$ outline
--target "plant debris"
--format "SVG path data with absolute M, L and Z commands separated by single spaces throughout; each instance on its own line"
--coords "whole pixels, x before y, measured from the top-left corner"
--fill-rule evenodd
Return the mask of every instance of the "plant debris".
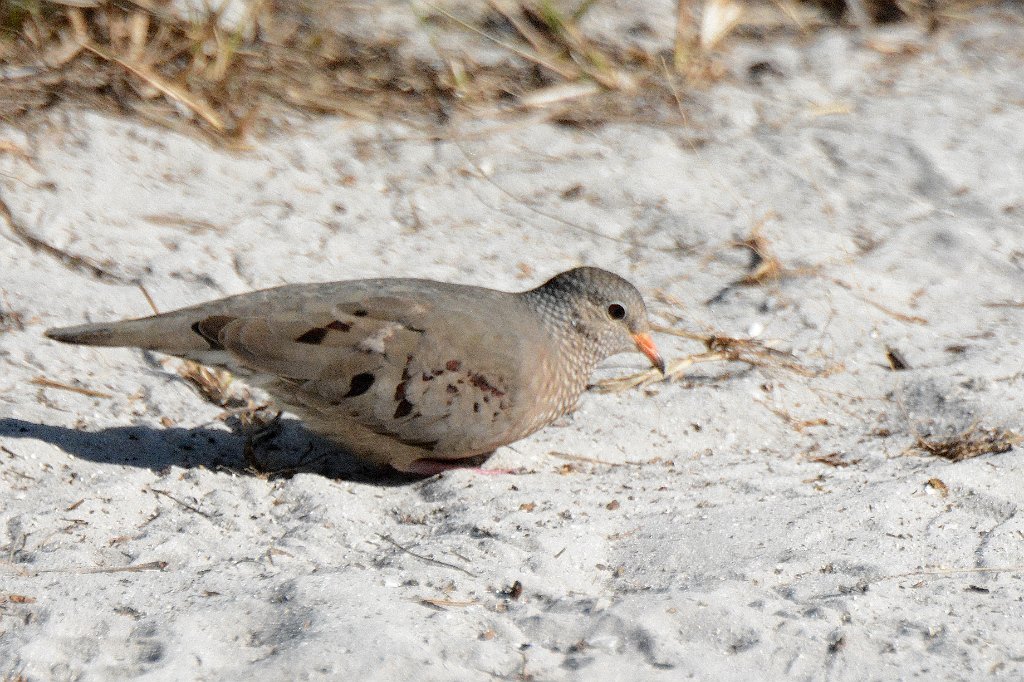
M 23 331 L 25 328 L 23 314 L 17 311 L 11 309 L 10 305 L 5 292 L 0 291 L 0 297 L 2 297 L 3 305 L 0 309 L 0 333 L 10 331 Z
M 30 380 L 31 384 L 39 386 L 73 392 L 90 397 L 103 398 L 113 398 L 114 396 L 109 393 L 68 384 L 63 383 L 41 376 L 37 376 Z
M 910 369 L 910 365 L 905 359 L 901 352 L 891 346 L 886 348 L 885 356 L 889 367 L 894 371 L 902 371 Z
M 697 23 L 691 3 L 678 1 L 674 42 L 670 38 L 661 50 L 647 49 L 628 39 L 597 38 L 587 33 L 582 22 L 594 2 L 556 3 L 545 0 L 498 0 L 466 5 L 426 3 L 413 11 L 436 56 L 424 56 L 412 37 L 376 28 L 370 10 L 339 2 L 269 0 L 247 3 L 239 16 L 225 17 L 229 3 L 210 3 L 186 13 L 175 0 L 35 0 L 0 4 L 0 119 L 8 121 L 67 102 L 128 114 L 232 146 L 244 146 L 247 137 L 271 127 L 279 111 L 340 115 L 362 119 L 381 118 L 444 122 L 460 111 L 546 107 L 555 121 L 579 124 L 629 118 L 676 120 L 677 82 L 700 85 L 725 73 L 709 54 L 715 45 L 736 31 L 805 30 L 839 23 L 849 14 L 860 24 L 926 17 L 930 26 L 958 12 L 961 0 L 915 3 L 881 0 L 870 5 L 887 9 L 865 14 L 860 2 L 765 4 L 749 7 L 731 0 L 707 0 Z M 489 58 L 479 46 L 481 40 L 506 53 L 503 58 Z
M 227 370 L 213 369 L 190 360 L 184 360 L 178 370 L 178 374 L 202 397 L 209 402 L 219 407 L 226 408 L 236 408 L 249 406 L 249 395 L 242 397 L 235 395 L 231 388 L 233 377 Z
M 790 353 L 775 349 L 753 339 L 742 339 L 719 335 L 697 335 L 687 331 L 664 327 L 656 327 L 653 331 L 704 341 L 707 351 L 674 359 L 667 363 L 664 376 L 655 367 L 626 376 L 607 379 L 598 382 L 591 387 L 600 392 L 616 392 L 645 386 L 662 381 L 668 381 L 680 377 L 686 369 L 695 364 L 710 362 L 740 362 L 759 367 L 779 367 L 803 376 L 814 377 L 828 376 L 842 368 L 838 364 L 818 369 L 807 367 Z M 816 421 L 807 425 L 815 425 L 821 423 Z
M 974 425 L 966 430 L 947 438 L 934 438 L 929 435 L 918 437 L 915 445 L 909 448 L 927 455 L 938 457 L 954 462 L 958 462 L 988 454 L 998 454 L 1010 451 L 1016 445 L 1024 441 L 1024 436 L 1009 430 L 998 428 L 980 429 Z
M 932 477 L 925 483 L 928 487 L 935 491 L 943 497 L 947 497 L 949 493 L 948 487 L 941 479 Z
M 844 468 L 856 463 L 860 460 L 846 461 L 841 453 L 837 452 L 833 452 L 827 454 L 810 457 L 809 460 L 812 462 L 824 464 L 836 468 Z
M 764 224 L 771 216 L 767 216 L 756 225 L 746 239 L 736 243 L 737 247 L 748 249 L 750 253 L 750 262 L 748 266 L 748 273 L 734 283 L 734 285 L 754 286 L 781 279 L 785 270 L 780 259 L 775 253 L 763 232 Z

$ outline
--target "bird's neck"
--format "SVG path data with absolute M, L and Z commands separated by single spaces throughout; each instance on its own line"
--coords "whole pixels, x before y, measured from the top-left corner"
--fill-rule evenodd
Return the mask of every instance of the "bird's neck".
M 541 287 L 521 294 L 527 303 L 537 314 L 542 324 L 556 343 L 558 348 L 559 360 L 565 368 L 573 374 L 573 383 L 585 386 L 589 376 L 600 361 L 604 358 L 602 341 L 587 326 L 570 298 Z

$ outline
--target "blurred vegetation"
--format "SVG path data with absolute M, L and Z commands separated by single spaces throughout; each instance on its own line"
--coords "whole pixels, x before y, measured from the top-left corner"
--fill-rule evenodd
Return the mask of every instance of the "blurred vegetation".
M 355 27 L 349 20 L 355 10 L 345 2 L 265 0 L 210 6 L 188 14 L 176 0 L 0 0 L 0 118 L 12 122 L 65 102 L 133 114 L 176 129 L 198 132 L 224 144 L 241 143 L 251 134 L 259 134 L 289 113 L 318 112 L 368 119 L 387 118 L 442 123 L 455 114 L 488 112 L 492 115 L 545 107 L 556 121 L 573 122 L 663 118 L 678 106 L 680 93 L 720 77 L 713 52 L 734 35 L 763 36 L 778 30 L 808 32 L 830 25 L 912 20 L 931 30 L 972 3 L 931 0 L 774 0 L 762 4 L 732 0 L 680 1 L 676 16 L 656 19 L 674 22 L 673 41 L 654 49 L 635 40 L 588 36 L 584 20 L 601 0 L 483 0 L 463 6 L 426 4 L 371 7 L 376 12 L 406 12 L 433 54 L 410 48 L 410 35 Z

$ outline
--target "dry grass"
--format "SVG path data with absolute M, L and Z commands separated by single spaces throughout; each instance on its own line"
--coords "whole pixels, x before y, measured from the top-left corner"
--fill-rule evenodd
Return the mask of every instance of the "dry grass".
M 190 19 L 173 12 L 171 0 L 100 1 L 67 3 L 42 0 L 17 0 L 0 18 L 0 116 L 8 121 L 65 101 L 129 113 L 178 129 L 201 131 L 220 142 L 241 143 L 250 133 L 263 131 L 280 111 L 338 114 L 358 118 L 397 117 L 444 122 L 455 109 L 479 106 L 554 106 L 608 92 L 631 90 L 637 82 L 629 73 L 658 75 L 653 55 L 631 54 L 622 49 L 599 46 L 579 30 L 576 16 L 561 13 L 550 3 L 491 2 L 492 11 L 474 25 L 438 7 L 422 20 L 423 30 L 434 36 L 440 59 L 427 60 L 403 49 L 403 38 L 341 33 L 331 27 L 344 22 L 333 15 L 344 11 L 344 4 L 264 0 L 252 4 L 248 15 L 228 25 L 216 9 Z M 449 47 L 445 34 L 484 36 L 508 50 L 510 58 L 499 63 L 481 64 Z M 511 32 L 490 28 L 495 24 L 512 26 Z M 666 105 L 671 101 L 667 89 L 661 88 Z
M 615 392 L 647 386 L 655 383 L 680 378 L 688 367 L 698 364 L 712 362 L 739 362 L 752 366 L 782 369 L 805 377 L 825 377 L 841 369 L 839 365 L 817 368 L 808 367 L 792 354 L 772 348 L 756 340 L 735 338 L 721 335 L 699 335 L 673 328 L 657 327 L 653 331 L 702 341 L 707 349 L 703 352 L 674 359 L 669 361 L 663 376 L 659 370 L 652 368 L 626 376 L 607 379 L 596 383 L 594 388 L 601 392 Z
M 274 124 L 276 112 L 289 111 L 444 122 L 456 113 L 482 107 L 506 109 L 546 108 L 556 121 L 599 122 L 626 117 L 636 120 L 671 117 L 676 107 L 674 90 L 716 76 L 709 50 L 735 32 L 749 29 L 761 34 L 773 25 L 764 13 L 774 12 L 776 27 L 805 31 L 818 24 L 847 20 L 852 15 L 841 1 L 811 2 L 734 3 L 709 0 L 703 5 L 679 0 L 675 43 L 655 52 L 628 43 L 594 39 L 583 29 L 585 16 L 598 0 L 496 0 L 451 10 L 430 3 L 417 6 L 419 26 L 435 47 L 436 60 L 414 55 L 405 36 L 340 30 L 360 8 L 342 1 L 253 0 L 244 15 L 227 22 L 215 5 L 196 16 L 183 16 L 170 0 L 10 0 L 0 3 L 0 118 L 11 121 L 65 102 L 128 113 L 178 129 L 201 132 L 221 143 L 236 144 Z M 856 6 L 869 6 L 876 21 L 909 16 L 933 23 L 945 13 L 952 13 L 963 3 L 875 1 L 867 5 L 858 0 Z M 507 59 L 484 61 L 473 45 L 483 40 L 507 52 Z
M 248 392 L 240 396 L 235 394 L 231 387 L 233 376 L 225 370 L 209 368 L 191 360 L 184 360 L 178 370 L 179 375 L 205 400 L 216 406 L 224 408 L 253 408 Z
M 987 454 L 997 454 L 1010 451 L 1014 446 L 1024 441 L 1024 436 L 1009 430 L 998 428 L 983 429 L 973 426 L 963 431 L 948 437 L 919 436 L 911 450 L 928 455 L 942 458 L 955 463 Z

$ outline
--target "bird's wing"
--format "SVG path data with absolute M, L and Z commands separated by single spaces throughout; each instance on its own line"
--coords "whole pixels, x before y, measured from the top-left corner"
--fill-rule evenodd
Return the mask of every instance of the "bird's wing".
M 429 310 L 429 302 L 404 300 L 399 297 L 370 297 L 356 303 L 326 306 L 321 310 L 305 309 L 301 319 L 279 319 L 272 316 L 212 316 L 197 323 L 198 332 L 210 341 L 212 352 L 225 352 L 247 373 L 264 376 L 263 385 L 320 423 L 330 424 L 343 445 L 345 424 L 425 450 L 423 457 L 464 457 L 502 444 L 518 419 L 513 373 L 522 360 L 501 349 L 499 336 L 469 329 Z M 490 344 L 483 353 L 480 344 Z

